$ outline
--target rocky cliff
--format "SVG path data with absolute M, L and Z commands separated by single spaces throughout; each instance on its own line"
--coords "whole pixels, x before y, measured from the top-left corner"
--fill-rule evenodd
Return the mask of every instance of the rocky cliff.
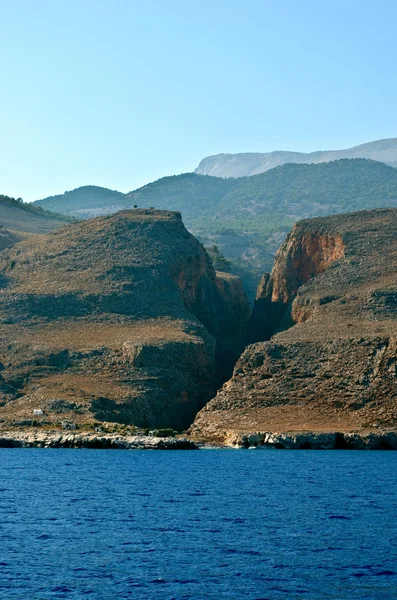
M 320 230 L 312 232 L 308 229 L 308 221 L 304 221 L 295 225 L 277 254 L 275 264 L 271 274 L 265 273 L 259 284 L 255 301 L 253 313 L 249 329 L 249 341 L 254 342 L 269 339 L 280 326 L 284 328 L 291 325 L 290 312 L 291 303 L 301 286 L 320 274 L 338 259 L 344 256 L 344 244 L 341 234 Z
M 31 421 L 35 408 L 43 411 L 36 421 L 51 424 L 66 418 L 78 423 L 100 420 L 124 422 L 144 427 L 172 427 L 180 430 L 189 425 L 197 412 L 214 393 L 223 373 L 229 370 L 243 347 L 244 329 L 248 316 L 242 317 L 245 306 L 220 289 L 211 261 L 201 244 L 185 229 L 179 213 L 149 210 L 134 210 L 70 225 L 50 234 L 31 238 L 3 251 L 0 255 L 2 286 L 0 297 L 0 358 L 2 365 L 2 386 L 0 416 L 4 423 Z M 220 351 L 225 346 L 231 354 L 225 358 Z M 233 327 L 237 320 L 242 326 Z
M 275 254 L 295 221 L 324 215 L 354 212 L 358 210 L 385 207 L 397 208 L 397 170 L 380 162 L 361 158 L 336 160 L 332 162 L 317 164 L 286 164 L 251 177 L 225 178 L 187 173 L 176 176 L 162 178 L 125 195 L 101 188 L 86 186 L 60 196 L 37 202 L 35 206 L 41 206 L 80 218 L 94 217 L 113 213 L 136 205 L 142 208 L 156 207 L 160 209 L 181 211 L 186 226 L 206 247 L 211 248 L 215 245 L 223 256 L 230 261 L 229 270 L 241 278 L 250 297 L 255 298 L 255 290 L 263 272 L 272 269 Z
M 230 433 L 253 431 L 368 431 L 397 428 L 397 209 L 381 209 L 352 214 L 313 219 L 297 224 L 278 253 L 273 271 L 261 283 L 251 329 L 262 327 L 262 332 L 276 333 L 269 341 L 253 344 L 246 349 L 235 367 L 233 377 L 199 414 L 192 428 L 193 434 L 210 439 L 224 440 Z

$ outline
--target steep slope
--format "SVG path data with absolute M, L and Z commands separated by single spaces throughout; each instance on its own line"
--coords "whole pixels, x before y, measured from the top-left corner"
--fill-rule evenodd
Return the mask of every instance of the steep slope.
M 21 240 L 23 236 L 17 234 L 19 233 L 15 232 L 12 232 L 0 225 L 0 252 L 6 248 L 11 246 L 20 241 L 22 241 Z
M 397 209 L 382 209 L 303 221 L 296 225 L 279 252 L 270 278 L 264 278 L 258 296 L 263 302 L 255 317 L 257 326 L 263 325 L 269 334 L 279 331 L 270 341 L 254 344 L 248 347 L 237 364 L 232 378 L 196 418 L 192 431 L 197 435 L 222 440 L 232 433 L 252 431 L 366 431 L 397 428 Z
M 220 378 L 224 378 L 241 351 L 248 317 L 248 306 L 229 301 L 228 295 L 220 292 L 210 259 L 199 242 L 185 229 L 179 213 L 144 210 L 134 210 L 73 224 L 53 233 L 24 241 L 0 254 L 1 289 L 0 300 L 0 357 L 3 367 L 1 384 L 3 388 L 0 416 L 5 422 L 31 420 L 34 408 L 44 409 L 43 421 L 56 422 L 65 417 L 84 424 L 98 420 L 116 421 L 150 427 L 157 426 L 184 428 L 191 422 L 198 409 L 214 394 Z M 236 331 L 236 317 L 240 325 Z
M 255 176 L 238 179 L 224 179 L 194 174 L 186 174 L 161 179 L 126 195 L 117 196 L 112 208 L 107 200 L 98 195 L 97 201 L 84 208 L 80 203 L 80 216 L 85 212 L 94 215 L 101 211 L 106 213 L 136 205 L 148 208 L 152 206 L 162 209 L 181 211 L 187 228 L 207 246 L 217 245 L 224 256 L 232 261 L 232 271 L 243 279 L 247 289 L 255 288 L 263 272 L 272 268 L 274 254 L 293 223 L 301 218 L 387 206 L 397 206 L 397 170 L 381 163 L 362 159 L 357 159 L 310 165 L 289 164 Z M 64 198 L 64 210 L 58 204 L 56 209 L 76 213 L 66 194 Z
M 47 233 L 63 226 L 71 220 L 61 214 L 55 214 L 33 205 L 24 203 L 20 200 L 0 195 L 0 226 L 11 231 L 15 239 L 21 239 L 27 235 L 32 233 L 36 234 Z
M 390 138 L 367 143 L 344 150 L 324 151 L 319 151 L 308 153 L 284 151 L 276 151 L 268 153 L 254 153 L 220 154 L 204 158 L 194 172 L 200 174 L 221 177 L 239 177 L 250 176 L 261 173 L 287 163 L 317 163 L 328 162 L 346 158 L 366 158 L 382 162 L 397 168 L 397 138 Z

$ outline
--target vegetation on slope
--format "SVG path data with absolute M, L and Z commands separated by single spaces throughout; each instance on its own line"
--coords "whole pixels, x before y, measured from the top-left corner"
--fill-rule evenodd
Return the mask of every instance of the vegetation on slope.
M 39 233 L 46 233 L 65 225 L 66 223 L 76 221 L 73 217 L 62 214 L 56 214 L 32 204 L 24 203 L 21 198 L 17 199 L 0 194 L 0 226 L 15 233 L 22 234 Z
M 314 164 L 286 164 L 257 175 L 235 179 L 226 179 L 191 173 L 163 178 L 125 195 L 100 188 L 86 187 L 92 191 L 88 204 L 81 197 L 77 205 L 74 199 L 79 189 L 59 197 L 63 203 L 56 205 L 57 210 L 81 216 L 94 216 L 132 207 L 179 210 L 188 229 L 208 247 L 216 245 L 224 256 L 232 262 L 232 272 L 236 274 L 248 272 L 245 283 L 254 288 L 262 272 L 271 269 L 274 254 L 293 223 L 300 219 L 381 207 L 397 207 L 397 170 L 385 164 L 365 159 L 342 159 L 333 162 Z M 95 190 L 103 190 L 97 196 Z
M 20 198 L 16 199 L 12 197 L 7 196 L 0 194 L 0 201 L 1 205 L 5 204 L 22 210 L 26 212 L 32 213 L 36 215 L 47 217 L 55 218 L 62 221 L 69 222 L 73 222 L 74 219 L 64 214 L 60 213 L 54 213 L 53 211 L 47 210 L 34 203 L 26 203 Z
M 79 212 L 83 212 L 83 216 L 87 209 L 93 209 L 107 206 L 122 200 L 125 195 L 120 192 L 97 186 L 88 185 L 80 187 L 70 191 L 67 191 L 63 194 L 56 195 L 34 202 L 34 205 L 55 212 L 60 212 L 77 216 Z M 86 216 L 95 216 L 89 214 Z
M 397 170 L 382 163 L 365 159 L 342 159 L 331 163 L 308 164 L 286 164 L 265 173 L 237 180 L 236 185 L 223 199 L 224 209 L 235 214 L 240 209 L 256 215 L 263 215 L 265 210 L 275 215 L 283 215 L 290 218 L 318 216 L 330 214 L 382 207 L 389 203 L 395 205 L 397 201 Z
M 257 234 L 254 239 L 258 243 L 263 243 L 275 233 L 288 230 L 292 223 L 303 218 L 382 207 L 397 207 L 397 170 L 385 164 L 365 159 L 342 159 L 331 163 L 309 164 L 287 164 L 254 176 L 235 179 L 224 179 L 194 174 L 186 174 L 161 179 L 126 195 L 121 203 L 124 208 L 128 199 L 130 206 L 151 207 L 180 211 L 186 224 L 191 230 L 202 234 L 227 232 Z
M 236 179 L 225 179 L 189 174 L 162 179 L 127 195 L 135 205 L 181 210 L 186 226 L 207 246 L 217 245 L 226 258 L 232 261 L 232 272 L 242 276 L 247 287 L 254 287 L 260 273 L 271 268 L 272 258 L 267 252 L 274 253 L 291 225 L 300 219 L 381 207 L 397 207 L 397 170 L 382 163 L 364 159 L 343 159 L 335 162 L 315 164 L 287 164 L 258 175 Z

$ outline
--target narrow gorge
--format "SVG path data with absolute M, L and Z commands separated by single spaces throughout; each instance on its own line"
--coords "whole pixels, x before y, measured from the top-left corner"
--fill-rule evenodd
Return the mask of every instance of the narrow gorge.
M 272 273 L 261 280 L 250 327 L 250 337 L 265 340 L 248 346 L 237 363 L 232 377 L 198 415 L 191 429 L 192 436 L 218 442 L 256 432 L 362 432 L 393 431 L 397 425 L 397 324 L 396 320 L 397 278 L 397 211 L 392 208 L 301 221 L 296 225 L 279 251 Z
M 0 256 L 2 283 L 0 298 L 0 429 L 4 432 L 32 427 L 57 428 L 64 424 L 82 429 L 110 423 L 143 429 L 170 428 L 180 431 L 188 429 L 192 441 L 242 446 L 263 444 L 278 447 L 311 447 L 393 446 L 397 420 L 397 326 L 396 321 L 397 209 L 382 209 L 297 222 L 279 251 L 271 274 L 262 276 L 252 314 L 240 280 L 232 274 L 216 272 L 204 247 L 185 229 L 179 212 L 136 209 L 69 225 L 45 235 L 31 237 L 4 249 Z

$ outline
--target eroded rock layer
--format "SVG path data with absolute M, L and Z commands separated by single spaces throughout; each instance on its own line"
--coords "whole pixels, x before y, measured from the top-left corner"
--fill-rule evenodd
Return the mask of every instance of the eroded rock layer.
M 214 269 L 202 245 L 185 229 L 179 213 L 148 210 L 134 210 L 71 225 L 44 236 L 36 236 L 2 252 L 0 256 L 2 287 L 0 298 L 0 359 L 2 366 L 0 417 L 4 424 L 30 422 L 34 410 L 44 411 L 36 421 L 50 424 L 66 418 L 78 423 L 100 420 L 128 423 L 144 427 L 171 427 L 181 430 L 189 425 L 197 412 L 214 393 L 219 382 L 219 369 L 216 360 L 217 348 L 224 346 L 230 350 L 228 370 L 243 348 L 243 328 L 234 329 L 235 320 L 242 320 L 241 311 L 218 286 Z
M 279 330 L 270 341 L 253 344 L 246 349 L 235 367 L 233 377 L 198 415 L 191 432 L 200 437 L 221 441 L 233 432 L 266 431 L 342 431 L 392 429 L 397 427 L 397 209 L 377 210 L 303 221 L 296 225 L 279 252 L 271 276 L 263 278 L 250 328 L 272 333 Z

